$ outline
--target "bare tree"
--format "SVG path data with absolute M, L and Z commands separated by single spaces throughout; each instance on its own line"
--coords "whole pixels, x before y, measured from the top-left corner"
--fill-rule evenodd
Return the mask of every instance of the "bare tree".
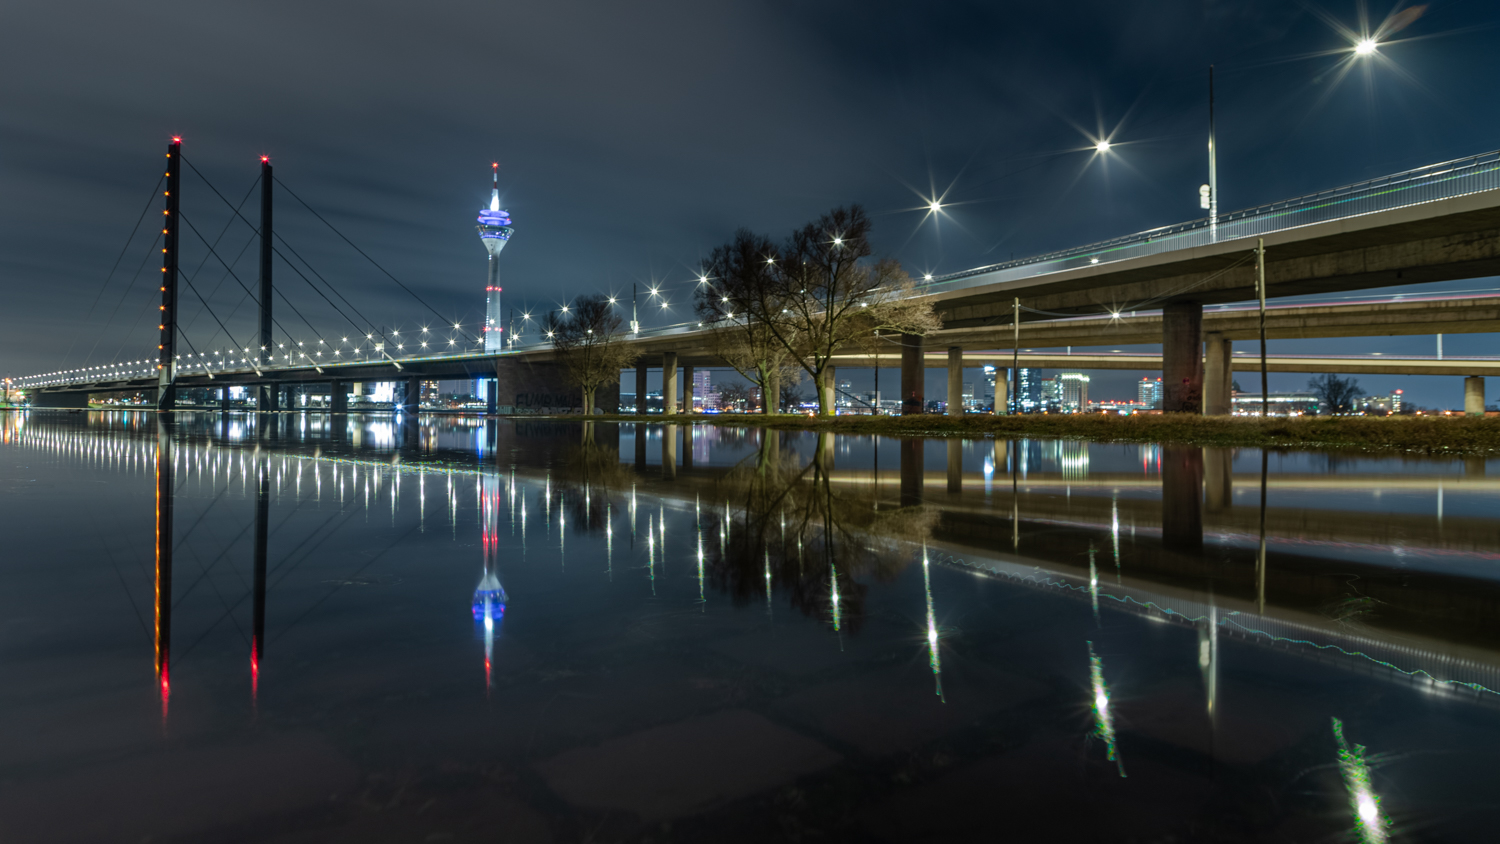
M 923 335 L 942 326 L 930 303 L 916 298 L 912 280 L 893 259 L 866 260 L 874 253 L 869 240 L 871 222 L 861 205 L 836 208 L 792 234 L 778 255 L 766 260 L 775 267 L 770 294 L 746 301 L 751 318 L 765 324 L 771 334 L 813 379 L 821 416 L 834 415 L 829 382 L 832 357 L 850 346 L 869 349 L 879 331 Z
M 1353 409 L 1355 401 L 1366 394 L 1364 389 L 1358 386 L 1357 378 L 1341 378 L 1331 373 L 1325 373 L 1309 379 L 1308 388 L 1334 413 L 1348 412 Z
M 781 385 L 800 381 L 802 370 L 800 364 L 792 358 L 792 351 L 777 338 L 763 321 L 750 318 L 751 301 L 763 300 L 775 290 L 774 247 L 769 239 L 742 228 L 729 243 L 714 249 L 704 267 L 704 280 L 695 293 L 695 310 L 710 334 L 713 352 L 758 388 L 762 395 L 778 395 Z M 775 402 L 765 402 L 763 413 L 772 414 L 779 410 Z M 762 302 L 762 310 L 775 308 L 769 302 Z
M 549 313 L 544 322 L 544 331 L 565 368 L 570 382 L 582 390 L 584 414 L 593 415 L 595 391 L 601 386 L 619 378 L 620 371 L 633 363 L 639 355 L 623 343 L 625 336 L 620 330 L 622 320 L 606 296 L 597 294 L 577 299 L 563 314 Z
M 756 396 L 756 391 L 748 385 L 736 383 L 718 385 L 720 409 L 732 409 L 742 412 L 753 403 Z

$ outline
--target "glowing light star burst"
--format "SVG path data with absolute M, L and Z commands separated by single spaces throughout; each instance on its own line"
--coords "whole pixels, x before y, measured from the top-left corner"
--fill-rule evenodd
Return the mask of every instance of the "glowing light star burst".
M 1088 641 L 1090 664 L 1090 677 L 1093 696 L 1092 707 L 1095 720 L 1095 729 L 1093 734 L 1104 742 L 1107 750 L 1107 759 L 1116 763 L 1121 778 L 1126 776 L 1116 745 L 1116 736 L 1109 696 L 1109 691 L 1103 677 L 1102 662 L 1093 650 L 1092 642 Z
M 1351 746 L 1345 739 L 1342 722 L 1337 718 L 1332 718 L 1333 732 L 1339 746 L 1339 768 L 1350 798 L 1352 812 L 1355 818 L 1355 831 L 1361 844 L 1381 844 L 1388 841 L 1390 822 L 1380 810 L 1379 798 L 1374 792 L 1371 785 L 1370 769 L 1365 757 L 1366 747 L 1356 744 Z

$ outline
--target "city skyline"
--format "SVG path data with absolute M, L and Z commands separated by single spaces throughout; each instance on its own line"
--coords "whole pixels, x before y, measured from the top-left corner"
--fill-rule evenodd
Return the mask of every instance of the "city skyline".
M 671 306 L 643 305 L 647 325 L 689 316 L 687 293 L 700 258 L 741 224 L 775 234 L 834 202 L 861 201 L 876 215 L 876 245 L 919 278 L 1194 218 L 1206 173 L 1207 65 L 1217 67 L 1220 210 L 1226 211 L 1492 148 L 1497 118 L 1485 110 L 1460 108 L 1466 91 L 1499 70 L 1482 34 L 1500 21 L 1500 11 L 1430 7 L 1366 56 L 1354 55 L 1361 9 L 1352 2 L 1316 10 L 1290 3 L 1174 4 L 1146 19 L 1108 3 L 1002 12 L 973 8 L 858 14 L 764 6 L 664 7 L 645 15 L 601 13 L 582 24 L 536 9 L 507 15 L 497 74 L 540 81 L 496 91 L 455 68 L 487 45 L 479 27 L 447 24 L 492 13 L 458 4 L 434 9 L 429 24 L 449 31 L 450 45 L 419 39 L 404 57 L 366 59 L 363 42 L 399 38 L 403 23 L 390 15 L 367 15 L 356 38 L 335 15 L 316 12 L 298 25 L 321 36 L 318 49 L 292 43 L 269 65 L 255 46 L 288 23 L 275 13 L 241 22 L 211 50 L 193 35 L 225 23 L 207 9 L 129 20 L 107 4 L 83 4 L 75 18 L 22 9 L 8 29 L 6 89 L 13 107 L 0 137 L 34 153 L 2 164 L 10 201 L 0 204 L 1 285 L 13 303 L 0 318 L 5 369 L 15 375 L 114 358 L 151 346 L 124 268 L 103 285 L 145 194 L 162 139 L 180 131 L 188 159 L 221 185 L 249 182 L 261 154 L 278 162 L 278 176 L 456 322 L 477 329 L 488 314 L 470 291 L 478 262 L 461 237 L 463 209 L 480 200 L 472 172 L 499 155 L 506 171 L 505 205 L 526 207 L 528 239 L 506 253 L 511 302 L 524 310 L 554 308 L 574 296 L 662 284 Z M 359 287 L 385 322 L 409 316 L 410 299 L 333 240 L 301 209 L 284 202 L 278 229 L 330 276 Z M 1274 352 L 1432 354 L 1433 337 L 1272 342 Z M 1402 387 L 1421 404 L 1456 403 L 1449 380 L 1382 376 L 1361 379 L 1371 393 Z M 809 90 L 838 92 L 828 121 L 792 133 L 784 117 L 811 103 Z M 183 203 L 212 229 L 228 217 L 202 184 L 188 183 Z M 768 106 L 767 119 L 714 120 L 719 104 L 734 95 Z M 171 69 L 124 48 L 147 35 L 178 46 Z M 84 184 L 91 195 L 91 237 L 78 243 L 66 226 Z M 562 71 L 537 38 L 564 30 L 579 46 Z M 1447 338 L 1450 356 L 1488 352 L 1491 335 Z M 1124 395 L 1140 373 L 1094 373 L 1105 391 Z M 629 32 L 658 49 L 621 53 L 618 32 Z M 1305 377 L 1272 375 L 1272 390 L 1296 389 Z M 77 60 L 59 65 L 39 58 L 64 46 Z M 618 124 L 608 143 L 592 140 L 602 119 Z M 458 107 L 483 90 L 495 108 Z M 1425 289 L 1491 288 L 1488 280 Z M 209 322 L 185 302 L 184 323 Z M 232 283 L 213 302 L 234 308 Z

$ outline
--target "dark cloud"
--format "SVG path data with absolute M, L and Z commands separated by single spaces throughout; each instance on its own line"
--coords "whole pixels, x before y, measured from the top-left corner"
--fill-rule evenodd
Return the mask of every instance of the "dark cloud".
M 1500 11 L 1469 4 L 1433 4 L 1386 53 L 1403 70 L 1350 75 L 1331 93 L 1337 56 L 1298 58 L 1343 46 L 1341 37 L 1302 2 L 848 3 L 112 3 L 11 4 L 0 27 L 0 319 L 0 367 L 14 374 L 143 354 L 155 345 L 148 278 L 125 287 L 149 245 L 138 239 L 92 314 L 86 315 L 156 179 L 168 134 L 182 133 L 188 158 L 235 202 L 254 181 L 258 155 L 271 154 L 278 176 L 444 314 L 473 323 L 481 311 L 484 253 L 473 232 L 473 212 L 487 199 L 488 163 L 497 159 L 517 234 L 502 258 L 507 301 L 539 307 L 594 289 L 626 289 L 632 280 L 684 281 L 702 254 L 743 224 L 778 236 L 837 202 L 862 201 L 878 216 L 878 243 L 916 271 L 943 272 L 1192 218 L 1204 172 L 1205 66 L 1219 65 L 1222 195 L 1227 208 L 1252 205 L 1495 146 L 1495 111 L 1478 107 L 1498 69 L 1491 29 Z M 393 326 L 437 321 L 282 195 L 277 227 L 315 267 L 374 320 Z M 220 231 L 230 215 L 198 180 L 185 183 L 186 214 L 204 233 Z M 277 280 L 316 326 L 338 333 L 342 321 L 283 266 Z M 249 335 L 250 307 L 231 278 L 212 296 L 216 312 L 234 312 L 230 330 Z M 913 210 L 929 190 L 948 191 L 953 215 L 934 226 Z M 1101 130 L 1124 144 L 1105 167 L 1080 150 Z M 231 225 L 222 244 L 227 258 L 244 246 L 249 233 Z M 210 258 L 198 280 L 207 294 L 224 274 Z M 1320 10 L 1354 25 L 1353 4 Z M 254 274 L 253 247 L 237 268 L 247 283 Z M 189 266 L 207 256 L 190 237 Z

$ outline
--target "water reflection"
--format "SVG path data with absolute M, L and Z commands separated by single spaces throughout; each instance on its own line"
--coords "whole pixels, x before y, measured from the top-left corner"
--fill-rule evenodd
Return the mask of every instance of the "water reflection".
M 355 679 L 409 708 L 465 695 L 508 713 L 533 688 L 549 703 L 526 713 L 548 755 L 614 739 L 587 726 L 620 717 L 605 709 L 553 726 L 583 700 L 644 701 L 630 729 L 663 729 L 699 711 L 762 709 L 849 759 L 919 759 L 958 754 L 971 777 L 994 751 L 1066 732 L 1050 755 L 1076 759 L 1088 740 L 1101 742 L 1109 778 L 1125 779 L 1122 744 L 1132 756 L 1131 782 L 1200 776 L 1199 757 L 1257 783 L 1275 770 L 1315 769 L 1334 753 L 1364 840 L 1383 840 L 1391 823 L 1375 794 L 1362 748 L 1328 736 L 1326 720 L 1353 700 L 1403 698 L 1402 719 L 1437 717 L 1414 700 L 1491 706 L 1500 700 L 1500 640 L 1489 621 L 1500 603 L 1500 534 L 1491 508 L 1500 484 L 1483 464 L 1311 458 L 1243 450 L 1029 442 L 888 440 L 666 425 L 297 416 L 237 419 L 97 414 L 6 418 L 0 443 L 125 483 L 154 483 L 154 650 L 162 724 L 214 699 L 215 647 L 247 627 L 252 714 L 284 724 L 298 699 L 339 694 L 308 684 L 306 664 L 323 664 L 304 636 L 343 659 L 362 642 L 341 626 L 381 612 L 399 633 L 378 638 L 395 675 L 416 670 L 411 649 L 454 640 L 465 649 L 452 665 L 438 658 L 407 698 L 384 686 L 379 661 Z M 1395 727 L 1366 707 L 1357 733 L 1386 748 Z M 512 767 L 533 765 L 531 739 L 497 736 Z M 469 596 L 472 631 L 423 618 L 429 602 L 452 622 Z M 1287 711 L 1317 715 L 1319 739 L 1280 723 Z M 277 639 L 275 682 L 261 688 L 269 622 Z M 997 701 L 1032 686 L 1040 703 L 1001 710 Z M 236 570 L 190 569 L 199 558 L 241 560 Z M 637 673 L 669 691 L 609 685 Z M 484 697 L 476 687 L 476 637 L 483 642 Z M 889 775 L 938 782 L 939 773 L 898 768 Z M 1089 725 L 1056 721 L 1079 716 L 1084 688 L 1089 696 Z M 193 583 L 173 582 L 174 549 Z M 464 683 L 456 692 L 435 678 L 442 670 Z M 339 717 L 371 717 L 368 701 Z M 847 680 L 858 694 L 824 689 Z M 173 654 L 174 609 L 182 642 Z M 233 657 L 243 684 L 243 649 Z

